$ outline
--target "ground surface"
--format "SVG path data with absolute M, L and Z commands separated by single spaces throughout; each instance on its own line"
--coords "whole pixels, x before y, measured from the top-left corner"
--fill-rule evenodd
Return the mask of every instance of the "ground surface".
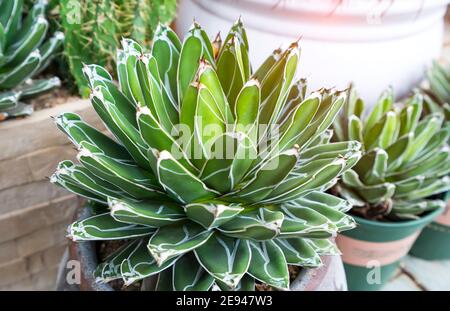
M 414 257 L 408 256 L 403 260 L 401 269 L 398 272 L 384 288 L 383 290 L 392 291 L 426 291 L 424 290 L 437 291 L 443 290 L 450 291 L 450 261 L 426 261 Z

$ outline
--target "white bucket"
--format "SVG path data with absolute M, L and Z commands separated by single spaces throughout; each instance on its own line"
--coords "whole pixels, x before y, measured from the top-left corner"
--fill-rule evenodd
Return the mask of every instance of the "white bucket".
M 179 11 L 176 27 L 179 34 L 184 35 L 191 25 L 194 18 L 202 25 L 212 38 L 219 30 L 224 36 L 237 18 L 241 16 L 248 33 L 252 63 L 256 68 L 276 47 L 284 46 L 301 37 L 300 44 L 302 52 L 298 76 L 308 78 L 311 88 L 330 87 L 345 88 L 351 81 L 355 83 L 362 97 L 372 104 L 386 87 L 393 86 L 398 96 L 403 96 L 418 84 L 431 60 L 439 56 L 442 47 L 445 11 L 449 0 L 180 0 Z

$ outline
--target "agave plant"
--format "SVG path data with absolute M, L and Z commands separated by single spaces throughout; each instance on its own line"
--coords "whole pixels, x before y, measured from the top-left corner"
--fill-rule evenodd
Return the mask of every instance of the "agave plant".
M 79 149 L 78 164 L 67 161 L 60 163 L 51 181 L 95 203 L 95 216 L 71 224 L 68 230 L 70 238 L 77 241 L 123 240 L 124 245 L 98 266 L 95 275 L 101 281 L 123 279 L 126 285 L 158 273 L 157 290 L 208 290 L 214 286 L 223 290 L 254 289 L 256 280 L 277 288 L 289 288 L 288 265 L 316 267 L 321 264 L 320 255 L 338 254 L 338 250 L 329 238 L 354 226 L 354 220 L 344 213 L 351 207 L 346 201 L 326 193 L 340 175 L 352 167 L 360 157 L 359 142 L 330 143 L 331 133 L 328 129 L 345 101 L 345 93 L 322 90 L 305 97 L 304 80 L 294 81 L 300 51 L 295 43 L 284 51 L 276 50 L 254 74 L 249 63 L 247 38 L 242 23 L 238 20 L 222 43 L 218 38 L 212 44 L 198 24 L 193 25 L 182 44 L 172 29 L 159 25 L 150 53 L 143 52 L 143 48 L 132 40 L 123 40 L 123 49 L 118 52 L 119 88 L 104 68 L 95 65 L 85 66 L 84 71 L 92 90 L 91 103 L 114 137 L 112 139 L 85 123 L 76 114 L 64 113 L 56 118 L 56 124 Z
M 336 121 L 334 127 L 337 140 L 355 139 L 362 143 L 363 155 L 354 168 L 344 173 L 342 180 L 337 189 L 341 196 L 348 199 L 353 205 L 353 212 L 366 218 L 373 219 L 382 219 L 387 217 L 394 219 L 414 219 L 426 212 L 442 207 L 444 202 L 426 198 L 450 189 L 450 180 L 447 175 L 450 171 L 450 151 L 448 144 L 450 133 L 450 124 L 444 121 L 442 113 L 432 113 L 420 120 L 423 108 L 423 95 L 418 92 L 411 97 L 401 106 L 395 106 L 393 93 L 391 88 L 382 94 L 378 102 L 365 119 L 364 103 L 357 95 L 353 88 L 342 112 Z
M 450 67 L 446 68 L 446 67 L 436 62 L 434 62 L 432 66 L 427 73 L 427 79 L 424 84 L 423 91 L 424 95 L 425 111 L 427 113 L 433 113 L 440 112 L 444 114 L 446 120 L 450 120 Z
M 176 11 L 176 0 L 104 0 L 100 1 L 82 0 L 61 0 L 60 7 L 61 24 L 66 35 L 65 46 L 65 51 L 69 64 L 71 72 L 82 96 L 89 96 L 89 87 L 82 72 L 82 63 L 96 63 L 111 71 L 115 65 L 115 53 L 118 48 L 121 38 L 132 38 L 141 44 L 148 44 L 152 38 L 153 32 L 159 22 L 164 23 L 172 21 Z
M 37 1 L 25 17 L 23 17 L 23 0 L 0 0 L 0 120 L 15 116 L 26 115 L 32 113 L 32 107 L 24 104 L 19 101 L 49 90 L 61 84 L 58 78 L 31 80 L 32 77 L 40 73 L 49 63 L 52 57 L 60 46 L 63 40 L 63 34 L 58 32 L 50 40 L 45 40 L 47 32 L 48 24 L 44 14 L 46 5 L 46 1 L 41 0 Z

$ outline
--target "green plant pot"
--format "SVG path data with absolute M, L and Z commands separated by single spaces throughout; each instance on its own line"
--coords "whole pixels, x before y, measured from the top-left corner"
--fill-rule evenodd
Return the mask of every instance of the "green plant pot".
M 428 260 L 441 260 L 450 259 L 450 192 L 446 192 L 445 199 L 448 203 L 445 212 L 425 227 L 413 246 L 410 252 L 413 256 Z
M 336 241 L 343 254 L 343 258 L 349 290 L 363 291 L 374 290 L 378 290 L 392 277 L 399 265 L 400 260 L 407 254 L 423 227 L 432 222 L 443 210 L 439 209 L 428 214 L 418 220 L 388 223 L 384 222 L 377 222 L 355 217 L 358 224 L 357 228 L 339 236 Z

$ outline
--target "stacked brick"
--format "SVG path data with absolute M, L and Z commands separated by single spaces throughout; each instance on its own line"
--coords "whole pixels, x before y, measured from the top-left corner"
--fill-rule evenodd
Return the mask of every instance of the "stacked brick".
M 65 111 L 71 111 L 79 114 L 88 122 L 98 128 L 103 128 L 88 101 L 74 99 L 65 104 L 36 112 L 29 118 L 0 123 L 0 290 L 54 290 L 58 266 L 66 245 L 65 230 L 72 219 L 75 211 L 81 202 L 76 196 L 50 183 L 48 179 L 55 169 L 58 161 L 75 158 L 76 151 L 65 136 L 57 130 L 50 117 Z

